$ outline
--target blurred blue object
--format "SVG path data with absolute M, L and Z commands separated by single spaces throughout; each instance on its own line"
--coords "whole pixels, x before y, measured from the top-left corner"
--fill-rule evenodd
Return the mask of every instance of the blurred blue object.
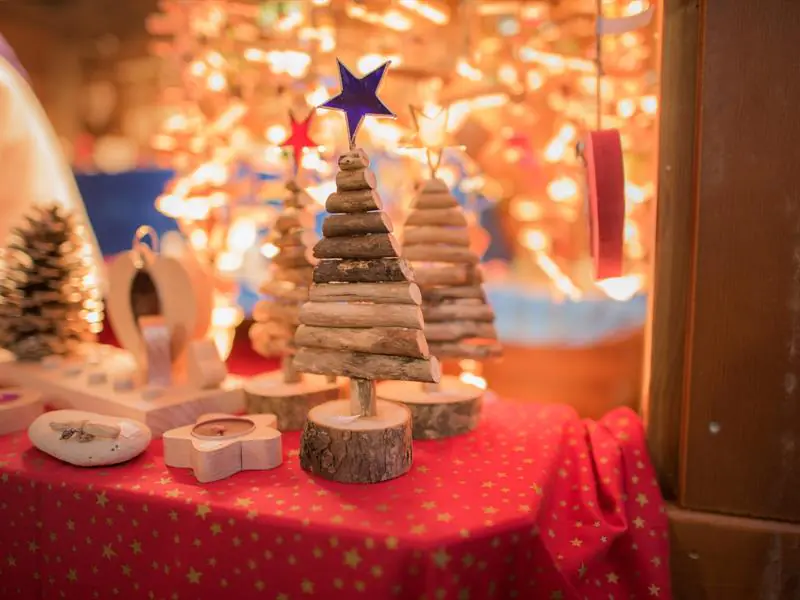
M 621 302 L 603 297 L 586 298 L 578 302 L 568 300 L 556 301 L 541 288 L 533 288 L 522 283 L 490 283 L 485 284 L 489 300 L 495 310 L 497 331 L 501 341 L 523 345 L 555 345 L 576 347 L 593 345 L 620 332 L 628 332 L 644 326 L 647 312 L 647 298 L 643 295 L 635 296 L 630 300 Z
M 142 225 L 150 225 L 159 235 L 179 228 L 175 221 L 159 212 L 155 207 L 155 200 L 173 175 L 173 171 L 159 170 L 142 170 L 115 174 L 76 174 L 76 180 L 85 204 L 103 255 L 110 256 L 130 249 L 136 229 Z

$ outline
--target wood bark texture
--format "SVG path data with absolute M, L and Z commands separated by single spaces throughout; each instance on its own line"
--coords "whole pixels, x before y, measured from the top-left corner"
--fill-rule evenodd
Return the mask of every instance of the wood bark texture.
M 422 312 L 419 306 L 408 304 L 377 304 L 364 302 L 360 303 L 325 303 L 307 302 L 300 310 L 300 322 L 305 325 L 321 327 L 367 328 L 376 327 L 398 327 L 422 330 L 423 325 Z
M 363 259 L 399 257 L 400 244 L 392 234 L 384 233 L 357 235 L 345 237 L 327 237 L 319 241 L 314 248 L 314 256 L 318 258 Z
M 326 202 L 326 211 L 330 213 L 365 213 L 369 211 L 380 211 L 382 208 L 382 202 L 378 194 L 375 190 L 367 189 L 344 193 L 336 192 L 330 195 Z
M 412 440 L 410 416 L 406 408 L 396 404 L 384 402 L 377 402 L 378 417 L 363 418 L 351 428 L 343 428 L 334 421 L 335 417 L 349 415 L 350 409 L 348 400 L 325 403 L 311 410 L 300 440 L 300 464 L 302 469 L 328 480 L 343 483 L 376 483 L 393 479 L 407 473 L 412 465 Z
M 313 272 L 313 292 L 309 292 L 310 301 L 301 308 L 299 319 L 303 326 L 296 332 L 295 343 L 298 350 L 293 360 L 298 371 L 330 376 L 339 375 L 354 379 L 352 416 L 364 415 L 360 406 L 377 379 L 397 379 L 434 382 L 442 375 L 438 360 L 430 358 L 423 330 L 420 289 L 414 283 L 413 271 L 407 261 L 399 257 L 400 245 L 391 233 L 392 225 L 388 215 L 381 212 L 374 174 L 366 166 L 370 163 L 362 150 L 354 149 L 339 158 L 340 170 L 336 175 L 337 192 L 328 197 L 327 209 L 334 214 L 328 216 L 323 224 L 324 238 L 315 246 L 314 255 L 320 259 Z
M 344 236 L 384 233 L 390 233 L 393 229 L 392 224 L 387 214 L 382 211 L 375 211 L 371 212 L 347 214 L 333 214 L 328 216 L 323 223 L 322 230 L 323 236 L 327 238 L 332 238 Z
M 411 262 L 427 262 L 458 263 L 477 264 L 478 258 L 467 246 L 447 246 L 442 244 L 407 245 L 404 251 L 404 257 Z
M 407 226 L 438 226 L 461 227 L 466 227 L 468 223 L 464 214 L 460 208 L 451 208 L 447 209 L 435 209 L 417 210 L 410 212 L 405 224 Z
M 419 287 L 415 283 L 402 282 L 400 283 L 386 283 L 324 284 L 313 285 L 309 290 L 308 299 L 314 302 L 362 302 L 367 301 L 382 304 L 408 304 L 421 305 L 422 297 Z
M 277 247 L 278 251 L 272 262 L 270 279 L 262 286 L 261 291 L 269 297 L 258 301 L 253 310 L 254 324 L 250 327 L 249 335 L 253 349 L 263 356 L 283 355 L 287 383 L 294 379 L 291 357 L 286 357 L 292 350 L 291 342 L 299 320 L 300 305 L 307 300 L 309 287 L 313 279 L 313 264 L 312 251 L 305 243 L 313 241 L 313 234 L 307 227 L 313 220 L 306 208 L 311 205 L 311 200 L 295 181 L 290 181 L 285 185 L 289 195 L 283 200 L 284 208 L 268 237 L 268 241 Z
M 408 246 L 437 243 L 442 244 L 448 244 L 465 247 L 469 246 L 469 235 L 466 229 L 453 228 L 436 226 L 411 226 L 404 229 L 402 233 L 402 242 L 404 246 Z
M 458 207 L 458 202 L 448 191 L 440 192 L 430 192 L 422 190 L 411 203 L 411 208 L 418 209 L 441 209 Z
M 412 418 L 412 434 L 414 440 L 425 440 L 440 439 L 469 433 L 477 427 L 481 414 L 484 392 L 478 388 L 463 383 L 453 376 L 446 376 L 433 392 L 426 391 L 422 384 L 414 382 L 384 382 L 378 385 L 377 392 L 379 399 L 402 403 L 410 410 Z
M 493 324 L 495 316 L 481 285 L 482 279 L 478 263 L 480 258 L 470 247 L 470 234 L 467 220 L 463 212 L 441 181 L 433 180 L 423 184 L 408 216 L 402 235 L 402 256 L 414 265 L 415 276 L 423 296 L 423 312 L 426 334 L 432 354 L 454 358 L 489 358 L 499 354 L 496 331 Z
M 244 387 L 246 402 L 246 409 L 249 414 L 274 414 L 277 419 L 277 428 L 281 431 L 302 431 L 308 413 L 311 408 L 325 402 L 338 399 L 342 393 L 336 382 L 331 383 L 318 376 L 303 375 L 298 382 L 291 384 L 283 382 L 280 376 L 272 374 L 256 378 L 247 383 Z
M 346 171 L 365 169 L 369 167 L 370 161 L 368 157 L 364 151 L 360 149 L 355 149 L 340 156 L 338 160 L 338 165 L 341 170 Z
M 390 258 L 382 258 L 380 259 L 349 259 L 345 260 L 333 259 L 322 259 L 314 270 L 313 277 L 314 283 L 368 283 L 391 282 L 414 282 L 414 277 L 411 268 L 404 259 Z
M 375 175 L 370 169 L 357 169 L 346 171 L 342 170 L 336 173 L 336 181 L 337 191 L 341 193 L 344 192 L 366 190 L 374 190 L 377 186 Z
M 430 355 L 425 335 L 421 329 L 412 329 L 396 327 L 342 328 L 318 327 L 306 325 L 300 325 L 295 335 L 295 344 L 301 347 L 380 354 L 395 356 L 405 356 L 415 358 L 428 358 Z
M 370 354 L 350 351 L 335 351 L 300 347 L 295 356 L 295 366 L 299 371 L 324 375 L 332 374 L 349 377 L 378 380 L 406 380 L 435 383 L 439 381 L 441 374 L 441 368 L 437 358 L 423 359 L 399 356 Z

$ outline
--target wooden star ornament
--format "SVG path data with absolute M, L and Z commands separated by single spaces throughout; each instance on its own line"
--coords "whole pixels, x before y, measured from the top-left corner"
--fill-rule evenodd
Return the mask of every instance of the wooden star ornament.
M 378 92 L 384 76 L 391 62 L 387 61 L 372 71 L 360 78 L 356 77 L 341 61 L 337 59 L 341 84 L 341 92 L 318 107 L 320 108 L 337 110 L 344 113 L 348 129 L 350 149 L 355 148 L 355 137 L 365 117 L 370 115 L 374 116 L 395 117 L 394 113 L 384 104 L 378 96 Z
M 431 177 L 435 177 L 442 161 L 442 157 L 445 149 L 461 147 L 455 143 L 447 129 L 450 111 L 449 107 L 440 108 L 434 111 L 420 108 L 412 105 L 410 109 L 415 130 L 415 140 L 419 148 L 425 149 L 426 159 L 431 172 Z

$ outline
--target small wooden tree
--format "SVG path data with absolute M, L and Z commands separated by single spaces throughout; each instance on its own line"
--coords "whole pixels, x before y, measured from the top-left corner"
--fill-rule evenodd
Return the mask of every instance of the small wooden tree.
M 483 289 L 477 254 L 471 250 L 467 218 L 444 182 L 438 179 L 431 179 L 422 184 L 409 212 L 402 235 L 404 257 L 412 263 L 419 274 L 419 281 L 423 296 L 425 331 L 432 353 L 440 358 L 470 359 L 484 359 L 499 355 L 501 351 L 494 325 L 495 316 Z
M 426 337 L 432 354 L 441 359 L 484 359 L 501 354 L 494 325 L 495 316 L 483 289 L 477 254 L 471 249 L 467 218 L 443 181 L 434 178 L 424 182 L 419 189 L 402 231 L 403 255 L 413 266 L 422 295 Z M 379 398 L 403 403 L 411 410 L 414 439 L 435 439 L 469 432 L 477 426 L 481 410 L 483 390 L 462 382 L 456 377 L 444 377 L 440 383 L 413 387 L 401 382 L 385 382 L 378 387 Z
M 279 375 L 270 374 L 250 380 L 245 388 L 249 413 L 274 413 L 278 419 L 278 428 L 284 431 L 302 429 L 309 409 L 319 403 L 340 397 L 336 377 L 322 378 L 311 375 L 301 375 L 293 366 L 294 340 L 300 307 L 307 299 L 314 263 L 310 248 L 316 237 L 313 233 L 314 217 L 310 210 L 314 200 L 296 183 L 304 148 L 314 145 L 308 135 L 311 117 L 299 123 L 291 116 L 292 134 L 283 145 L 291 145 L 294 151 L 295 177 L 286 184 L 288 194 L 283 203 L 284 207 L 266 241 L 279 249 L 273 260 L 271 276 L 261 290 L 269 297 L 258 302 L 253 311 L 254 322 L 249 332 L 253 348 L 264 356 L 282 355 L 282 368 Z
M 100 326 L 99 304 L 87 279 L 89 267 L 83 253 L 83 242 L 73 215 L 58 205 L 35 207 L 27 217 L 25 223 L 14 230 L 11 243 L 4 253 L 4 276 L 0 288 L 0 345 L 11 352 L 20 360 L 39 360 L 50 355 L 66 355 L 75 352 L 82 343 L 93 341 Z
M 392 224 L 382 205 L 367 155 L 354 144 L 357 130 L 366 115 L 395 117 L 376 95 L 389 62 L 358 79 L 339 61 L 342 92 L 321 106 L 344 112 L 348 128 L 350 151 L 338 158 L 337 191 L 329 196 L 325 207 L 330 214 L 323 223 L 323 239 L 314 247 L 314 254 L 320 261 L 314 270 L 314 283 L 309 293 L 310 302 L 301 307 L 299 327 L 294 340 L 299 349 L 294 360 L 298 371 L 351 377 L 351 400 L 328 402 L 311 409 L 301 438 L 300 460 L 301 468 L 336 482 L 369 483 L 396 478 L 410 470 L 412 462 L 411 412 L 400 404 L 376 400 L 375 379 L 438 382 L 441 374 L 437 359 L 430 357 L 423 330 L 421 295 L 407 262 L 399 257 L 399 244 L 392 234 Z
M 293 180 L 286 184 L 288 195 L 283 204 L 284 208 L 264 242 L 276 246 L 279 251 L 272 260 L 271 277 L 263 284 L 261 291 L 268 297 L 257 302 L 253 311 L 254 323 L 248 332 L 254 350 L 263 356 L 281 355 L 283 381 L 288 384 L 297 383 L 302 379 L 293 366 L 293 336 L 298 323 L 299 308 L 308 298 L 308 289 L 312 281 L 313 264 L 311 250 L 313 235 L 309 235 L 313 219 L 307 209 L 312 200 Z
M 451 144 L 447 130 L 449 110 L 445 107 L 431 116 L 412 106 L 411 112 L 416 128 L 416 141 L 424 149 L 431 175 L 429 179 L 420 185 L 403 229 L 403 256 L 412 263 L 423 295 L 423 309 L 426 337 L 430 343 L 431 353 L 439 358 L 462 359 L 483 359 L 500 354 L 494 323 L 494 313 L 487 301 L 478 264 L 480 257 L 471 244 L 470 225 L 463 211 L 445 183 L 436 177 L 444 149 Z M 458 378 L 446 377 L 438 384 L 412 388 L 399 382 L 386 382 L 379 387 L 380 398 L 406 403 L 412 413 L 414 438 L 419 439 L 434 439 L 469 432 L 477 426 L 481 409 L 483 390 L 461 382 Z
M 382 206 L 366 154 L 356 148 L 338 159 L 340 170 L 336 175 L 337 191 L 328 198 L 326 208 L 331 213 L 323 223 L 323 239 L 314 247 L 314 254 L 320 261 L 314 271 L 314 286 L 310 289 L 309 302 L 300 309 L 300 323 L 295 338 L 298 350 L 294 360 L 298 370 L 321 374 L 338 374 L 351 378 L 351 403 L 336 402 L 320 405 L 311 411 L 302 437 L 300 459 L 303 468 L 337 481 L 354 482 L 374 482 L 393 478 L 405 473 L 411 466 L 410 418 L 407 410 L 398 404 L 376 401 L 375 379 L 437 382 L 440 376 L 439 362 L 430 356 L 424 333 L 420 291 L 406 261 L 399 257 L 400 245 L 392 234 L 392 225 Z

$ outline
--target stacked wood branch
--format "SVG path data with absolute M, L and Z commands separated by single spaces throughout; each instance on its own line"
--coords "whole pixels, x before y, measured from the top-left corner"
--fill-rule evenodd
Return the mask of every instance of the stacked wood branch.
M 323 225 L 323 237 L 314 248 L 314 255 L 319 261 L 314 271 L 308 302 L 300 310 L 295 342 L 298 348 L 294 362 L 299 371 L 328 375 L 337 375 L 366 380 L 390 379 L 438 382 L 440 374 L 438 361 L 431 357 L 423 332 L 422 297 L 408 264 L 400 255 L 400 246 L 393 234 L 391 220 L 383 211 L 374 176 L 369 169 L 369 159 L 361 149 L 355 149 L 339 158 L 336 178 L 337 190 L 327 198 L 326 208 L 329 213 Z
M 402 254 L 413 266 L 423 297 L 424 330 L 432 354 L 441 358 L 463 358 L 482 359 L 499 355 L 501 351 L 494 325 L 495 316 L 483 289 L 478 257 L 469 247 L 468 222 L 460 206 L 443 181 L 432 178 L 421 185 L 413 202 L 402 233 Z
M 283 203 L 284 207 L 264 241 L 279 249 L 272 261 L 270 277 L 263 285 L 260 291 L 266 296 L 255 305 L 253 312 L 254 324 L 250 327 L 249 335 L 254 350 L 264 356 L 284 356 L 284 383 L 295 383 L 300 379 L 293 368 L 292 357 L 294 350 L 293 338 L 299 322 L 300 307 L 308 298 L 308 291 L 311 284 L 314 262 L 311 250 L 314 240 L 313 229 L 313 216 L 309 209 L 313 201 L 293 180 L 285 185 L 288 193 Z

